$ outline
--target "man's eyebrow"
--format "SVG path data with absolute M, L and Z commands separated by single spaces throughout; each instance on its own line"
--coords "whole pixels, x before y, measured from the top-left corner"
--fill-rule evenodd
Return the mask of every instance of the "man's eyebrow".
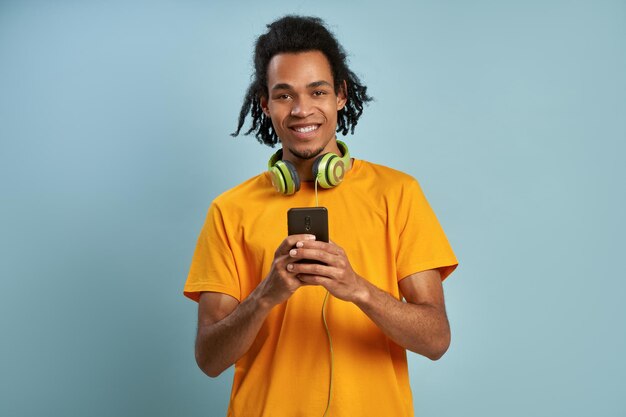
M 314 88 L 327 86 L 332 88 L 333 87 L 329 82 L 322 80 L 318 81 L 316 81 L 311 83 L 306 86 L 309 88 Z
M 292 89 L 292 86 L 288 84 L 284 83 L 281 83 L 277 84 L 272 87 L 272 91 L 277 90 L 288 90 Z
M 328 87 L 333 87 L 331 83 L 328 82 L 323 80 L 318 80 L 320 81 L 315 81 L 308 84 L 306 88 Z M 271 89 L 272 91 L 279 90 L 292 90 L 293 88 L 290 84 L 284 83 L 280 83 L 273 85 Z

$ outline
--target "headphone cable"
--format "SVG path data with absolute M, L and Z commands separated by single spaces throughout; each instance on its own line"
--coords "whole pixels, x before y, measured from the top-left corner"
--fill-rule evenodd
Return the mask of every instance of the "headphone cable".
M 329 292 L 327 289 L 324 299 L 322 307 L 322 319 L 329 343 L 330 363 L 330 374 L 329 381 L 328 398 L 326 408 L 323 417 L 327 417 L 330 409 L 331 399 L 332 393 L 333 371 L 333 367 L 334 357 L 333 352 L 332 339 L 326 318 L 326 304 L 329 297 Z M 319 207 L 318 194 L 318 185 L 320 174 L 318 174 L 315 179 L 315 199 L 316 207 Z
M 329 297 L 329 293 L 327 290 L 324 299 L 322 309 L 322 317 L 324 325 L 327 335 L 329 343 L 330 361 L 330 373 L 328 395 L 328 399 L 325 412 L 324 411 L 323 417 L 327 417 L 330 409 L 331 399 L 332 394 L 333 372 L 333 349 L 332 340 L 329 328 L 326 319 L 326 313 L 325 309 L 327 301 Z
M 315 201 L 316 207 L 319 207 L 318 194 L 318 185 L 320 174 L 318 174 L 315 178 Z

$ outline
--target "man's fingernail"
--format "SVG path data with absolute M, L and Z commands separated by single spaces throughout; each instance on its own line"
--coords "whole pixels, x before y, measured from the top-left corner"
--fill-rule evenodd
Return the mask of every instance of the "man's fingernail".
M 304 246 L 303 242 L 300 241 L 296 243 L 296 247 L 301 248 Z
M 293 250 L 290 250 L 289 254 L 292 256 L 294 256 L 298 253 L 297 252 L 295 249 L 291 249 Z
M 315 240 L 316 238 L 316 236 L 314 235 L 306 235 L 306 239 L 309 240 Z
M 293 270 L 294 267 L 293 264 L 289 264 L 288 263 L 287 268 L 289 271 Z

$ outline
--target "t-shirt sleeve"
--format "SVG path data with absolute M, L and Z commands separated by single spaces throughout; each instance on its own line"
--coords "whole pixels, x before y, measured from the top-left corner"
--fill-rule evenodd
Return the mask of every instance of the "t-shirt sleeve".
M 449 276 L 457 266 L 458 262 L 443 230 L 436 216 L 425 197 L 419 184 L 415 179 L 406 183 L 403 188 L 396 220 L 399 233 L 397 256 L 397 264 L 398 280 L 415 273 L 431 269 L 439 269 L 442 280 Z
M 184 288 L 184 295 L 195 301 L 199 300 L 201 292 L 211 291 L 230 295 L 240 301 L 241 295 L 239 279 L 233 253 L 229 242 L 228 235 L 220 208 L 214 202 L 210 207 L 203 227 L 200 233 L 192 260 L 189 273 Z

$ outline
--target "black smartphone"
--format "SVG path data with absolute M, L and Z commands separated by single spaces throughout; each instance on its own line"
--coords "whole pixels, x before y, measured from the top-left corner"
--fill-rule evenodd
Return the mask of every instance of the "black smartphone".
M 293 208 L 288 211 L 288 235 L 301 234 L 312 234 L 316 236 L 316 240 L 327 242 L 329 241 L 328 224 L 328 210 L 324 207 L 307 207 L 305 208 Z M 301 259 L 298 263 L 323 263 L 315 260 Z
M 304 234 L 315 235 L 315 240 L 320 240 L 324 242 L 328 242 L 328 210 L 324 207 L 297 207 L 290 209 L 287 213 L 287 230 L 289 235 L 299 235 Z M 324 263 L 308 259 L 300 259 L 297 263 L 317 263 L 322 264 Z
M 312 234 L 316 236 L 316 240 L 327 242 L 329 241 L 328 224 L 328 210 L 324 207 L 307 207 L 303 208 L 293 208 L 288 211 L 288 235 L 301 234 Z

